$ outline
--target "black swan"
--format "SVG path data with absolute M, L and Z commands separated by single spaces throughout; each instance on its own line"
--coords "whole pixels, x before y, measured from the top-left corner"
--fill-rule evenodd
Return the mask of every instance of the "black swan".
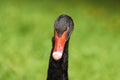
M 68 80 L 68 47 L 70 36 L 74 28 L 74 24 L 72 18 L 70 16 L 66 15 L 60 15 L 56 21 L 55 20 L 54 29 L 54 37 L 52 39 L 52 49 L 49 62 L 49 66 L 48 71 L 47 80 Z

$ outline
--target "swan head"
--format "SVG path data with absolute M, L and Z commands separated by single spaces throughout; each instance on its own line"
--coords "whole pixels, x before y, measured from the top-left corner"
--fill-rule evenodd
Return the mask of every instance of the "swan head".
M 61 59 L 63 54 L 64 48 L 66 42 L 70 37 L 70 36 L 74 29 L 74 25 L 73 21 L 71 17 L 67 15 L 60 15 L 55 22 L 54 27 L 54 33 L 55 43 L 53 51 L 52 56 L 54 59 L 55 60 L 60 60 Z

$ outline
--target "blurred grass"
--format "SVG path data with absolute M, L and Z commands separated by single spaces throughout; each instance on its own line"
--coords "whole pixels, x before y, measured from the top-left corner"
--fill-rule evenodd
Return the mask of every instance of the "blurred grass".
M 76 1 L 78 0 L 72 1 L 56 1 L 54 0 L 50 2 L 46 1 L 48 0 L 34 1 L 19 1 L 12 0 L 10 1 L 1 1 L 0 6 L 0 80 L 45 80 L 47 75 L 48 64 L 51 48 L 51 39 L 53 35 L 53 27 L 55 19 L 61 14 L 65 13 L 69 15 L 73 18 L 75 25 L 75 29 L 71 37 L 69 51 L 69 79 L 72 80 L 119 80 L 120 78 L 120 62 L 119 64 L 120 58 L 120 11 L 119 7 L 120 7 L 117 2 L 110 2 L 110 3 L 102 1 L 101 3 L 97 1 L 93 3 L 89 1 Z

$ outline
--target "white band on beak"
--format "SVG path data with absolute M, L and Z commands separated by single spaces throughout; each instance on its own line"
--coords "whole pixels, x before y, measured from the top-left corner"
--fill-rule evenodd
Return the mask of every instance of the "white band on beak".
M 56 60 L 58 60 L 62 58 L 62 53 L 60 52 L 53 52 L 52 57 Z

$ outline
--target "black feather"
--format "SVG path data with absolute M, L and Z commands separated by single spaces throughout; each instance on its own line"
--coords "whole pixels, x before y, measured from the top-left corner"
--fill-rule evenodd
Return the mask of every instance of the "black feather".
M 49 62 L 48 75 L 47 80 L 68 80 L 68 47 L 69 39 L 66 43 L 64 49 L 63 56 L 60 60 L 56 61 L 52 58 L 52 54 L 54 46 L 55 41 L 53 37 L 52 42 L 53 44 L 51 45 L 53 45 L 50 58 Z

